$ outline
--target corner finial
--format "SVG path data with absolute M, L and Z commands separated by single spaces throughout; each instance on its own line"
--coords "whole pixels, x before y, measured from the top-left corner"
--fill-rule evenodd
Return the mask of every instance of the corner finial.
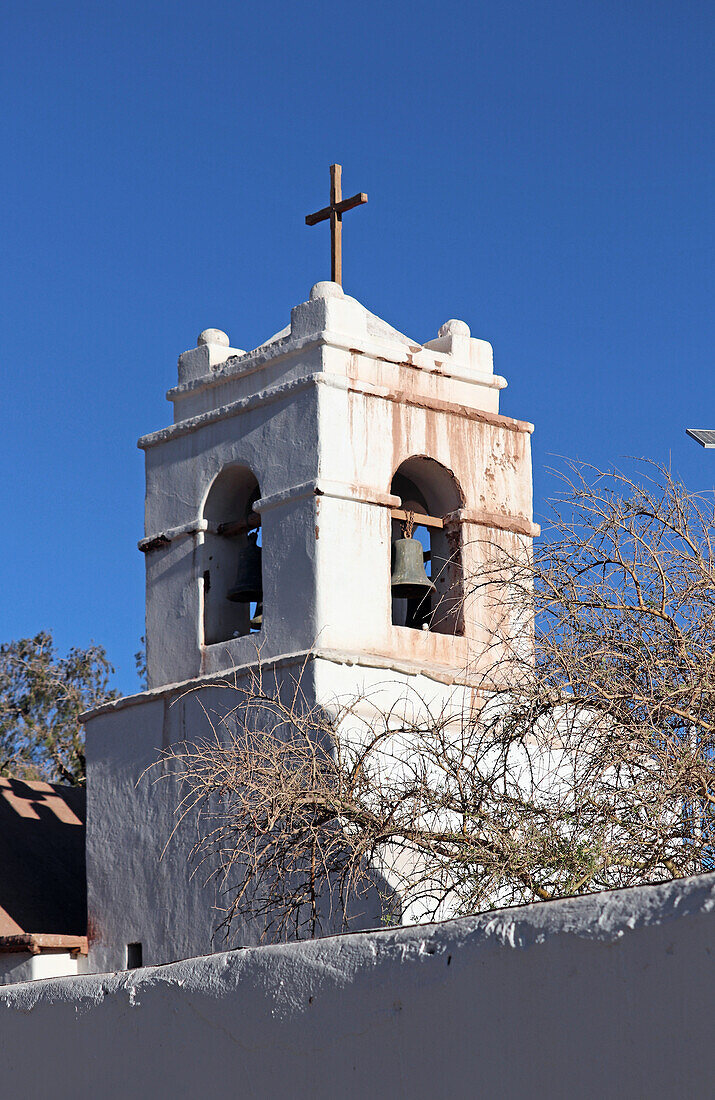
M 228 335 L 221 330 L 214 328 L 209 328 L 201 332 L 197 339 L 197 346 L 210 345 L 217 345 L 226 347 L 230 347 L 230 341 Z

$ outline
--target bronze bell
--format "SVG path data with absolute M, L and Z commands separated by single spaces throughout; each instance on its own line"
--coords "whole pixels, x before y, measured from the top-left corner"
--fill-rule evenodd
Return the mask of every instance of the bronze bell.
M 256 602 L 256 607 L 253 615 L 249 621 L 249 626 L 254 630 L 258 631 L 262 629 L 263 621 L 263 603 L 261 598 Z
M 259 601 L 262 595 L 262 578 L 261 549 L 256 542 L 257 534 L 252 532 L 248 536 L 247 545 L 239 551 L 239 555 L 236 579 L 232 588 L 227 592 L 227 597 L 230 601 L 240 603 L 247 603 Z
M 392 597 L 396 599 L 413 599 L 427 596 L 430 592 L 435 590 L 435 586 L 426 573 L 424 566 L 424 554 L 423 547 L 420 541 L 414 538 L 402 538 L 395 541 L 393 545 L 394 555 L 394 562 L 391 580 Z

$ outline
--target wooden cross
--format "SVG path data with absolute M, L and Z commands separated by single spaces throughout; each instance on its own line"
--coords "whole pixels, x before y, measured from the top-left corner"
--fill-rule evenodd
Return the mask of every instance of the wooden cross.
M 305 217 L 305 223 L 310 226 L 329 218 L 331 227 L 331 280 L 342 285 L 342 217 L 343 213 L 357 206 L 367 203 L 368 197 L 366 193 L 359 193 L 343 201 L 341 181 L 342 166 L 334 163 L 330 168 L 331 184 L 330 205 L 316 212 Z

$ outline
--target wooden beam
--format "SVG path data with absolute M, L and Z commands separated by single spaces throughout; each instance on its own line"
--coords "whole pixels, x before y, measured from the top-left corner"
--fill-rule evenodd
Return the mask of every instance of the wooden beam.
M 367 203 L 368 197 L 366 193 L 360 192 L 346 199 L 342 198 L 342 166 L 334 163 L 330 168 L 330 205 L 314 213 L 305 216 L 305 224 L 311 226 L 326 220 L 330 220 L 331 232 L 331 280 L 342 286 L 342 214 L 360 205 Z
M 342 216 L 334 210 L 330 217 L 331 231 L 331 280 L 336 283 L 342 286 Z
M 311 226 L 320 222 L 329 219 L 334 209 L 341 215 L 345 212 L 368 202 L 368 194 L 360 192 L 349 198 L 336 203 L 335 207 L 328 206 L 312 214 L 305 216 L 305 224 Z
M 424 526 L 439 529 L 444 529 L 444 521 L 442 518 L 414 512 L 416 513 L 411 513 L 415 526 Z M 402 509 L 391 508 L 390 512 L 393 519 L 404 522 L 408 521 L 408 513 Z
M 342 166 L 336 163 L 330 166 L 331 186 L 331 206 L 335 207 L 342 199 L 342 186 L 341 182 L 342 174 Z
M 368 198 L 367 194 L 362 192 L 356 194 L 350 198 L 343 200 L 336 204 L 336 211 L 341 214 L 360 205 L 368 202 Z
M 218 535 L 226 537 L 232 537 L 250 530 L 261 528 L 261 518 L 254 513 L 246 520 L 227 521 L 217 525 L 215 532 Z
M 342 215 L 338 211 L 338 207 L 342 200 L 342 187 L 341 183 L 342 165 L 335 164 L 330 166 L 331 182 L 331 205 L 332 209 L 330 221 L 331 229 L 331 280 L 342 286 Z
M 328 206 L 315 213 L 305 216 L 305 224 L 311 226 L 329 218 L 332 213 L 332 206 Z
M 41 954 L 43 950 L 65 950 L 74 955 L 79 953 L 86 955 L 88 951 L 88 942 L 86 936 L 81 936 L 58 934 L 23 933 L 4 936 L 0 936 L 0 954 L 11 953 L 28 953 L 34 955 Z

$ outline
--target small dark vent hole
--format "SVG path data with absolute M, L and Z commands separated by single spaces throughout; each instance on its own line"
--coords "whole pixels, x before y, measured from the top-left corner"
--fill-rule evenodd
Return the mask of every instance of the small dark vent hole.
M 132 969 L 142 967 L 143 963 L 142 942 L 135 942 L 133 943 L 128 943 L 126 949 L 126 969 Z

